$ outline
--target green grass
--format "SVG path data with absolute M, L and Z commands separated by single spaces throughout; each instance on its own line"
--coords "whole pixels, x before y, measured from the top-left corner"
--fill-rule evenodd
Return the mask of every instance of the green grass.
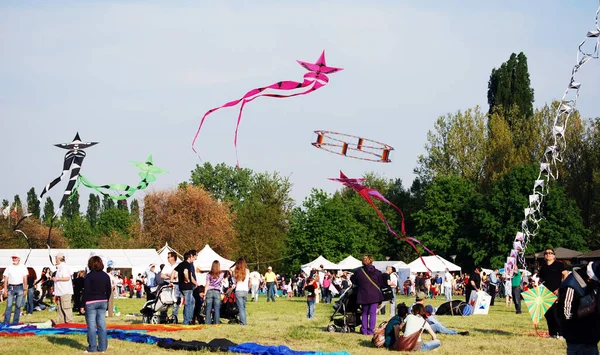
M 358 334 L 330 333 L 325 331 L 333 310 L 332 305 L 316 304 L 316 318 L 311 320 L 306 319 L 306 302 L 301 299 L 279 299 L 274 303 L 266 303 L 264 296 L 258 303 L 248 303 L 248 326 L 231 325 L 211 326 L 201 330 L 195 330 L 172 332 L 153 332 L 152 335 L 178 339 L 208 341 L 214 338 L 227 338 L 234 342 L 254 342 L 265 345 L 286 345 L 295 350 L 313 350 L 334 351 L 345 350 L 352 354 L 387 354 L 388 350 L 371 348 L 370 337 Z M 468 317 L 439 316 L 439 320 L 451 329 L 466 330 L 470 331 L 470 336 L 458 336 L 438 335 L 442 344 L 437 353 L 446 354 L 554 354 L 565 353 L 566 346 L 564 341 L 538 338 L 534 334 L 531 319 L 523 303 L 524 314 L 516 315 L 513 307 L 505 307 L 503 299 L 499 299 L 488 315 L 476 315 Z M 82 353 L 88 344 L 85 335 L 76 336 L 44 336 L 8 338 L 0 336 L 0 354 L 74 354 Z M 117 354 L 173 354 L 177 352 L 162 349 L 155 345 L 138 344 L 110 339 L 108 353 Z M 138 313 L 143 304 L 143 299 L 118 299 L 114 302 L 119 308 L 122 316 L 107 319 L 109 323 L 124 324 L 141 323 L 141 317 L 125 317 L 126 313 Z M 20 319 L 25 322 L 41 322 L 56 318 L 56 312 L 42 311 Z M 398 302 L 405 302 L 410 305 L 414 299 L 401 296 Z M 85 323 L 83 316 L 75 316 L 75 322 Z M 435 306 L 442 304 L 443 300 L 427 301 Z M 378 316 L 378 322 L 387 320 L 388 316 Z M 545 321 L 542 320 L 541 330 L 546 330 Z M 424 340 L 428 340 L 430 335 L 424 335 Z M 6 307 L 4 302 L 0 307 Z

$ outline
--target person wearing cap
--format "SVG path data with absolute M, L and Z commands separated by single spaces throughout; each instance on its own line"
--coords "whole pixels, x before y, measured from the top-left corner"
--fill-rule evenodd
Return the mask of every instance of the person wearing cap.
M 431 305 L 425 306 L 425 300 L 428 296 L 423 292 L 421 291 L 417 293 L 415 303 L 413 303 L 409 309 L 409 312 L 412 312 L 413 307 L 418 304 L 422 304 L 425 308 L 428 314 L 427 321 L 430 326 L 435 333 L 445 334 L 450 335 L 469 335 L 468 331 L 459 332 L 459 331 L 446 328 L 434 315 L 435 311 Z
M 275 301 L 275 289 L 276 275 L 273 271 L 272 267 L 270 266 L 269 265 L 267 273 L 265 273 L 264 278 L 267 288 L 267 301 L 268 303 L 271 299 L 274 303 Z
M 6 268 L 3 274 L 3 295 L 7 300 L 4 321 L 4 323 L 9 324 L 14 305 L 14 309 L 13 324 L 17 324 L 19 321 L 21 311 L 21 307 L 23 307 L 24 301 L 28 291 L 27 288 L 27 283 L 28 271 L 26 267 L 20 263 L 21 258 L 19 254 L 15 252 L 11 256 L 13 263 Z
M 567 354 L 598 354 L 598 343 L 600 340 L 600 315 L 597 307 L 589 308 L 590 312 L 585 312 L 584 301 L 591 300 L 590 295 L 596 294 L 596 303 L 600 286 L 600 261 L 596 261 L 580 268 L 574 268 L 572 272 L 567 276 L 560 286 L 558 292 L 558 301 L 557 306 L 559 309 L 560 331 L 567 344 Z
M 151 289 L 156 286 L 156 277 L 155 268 L 156 268 L 155 264 L 150 264 L 148 269 L 145 270 L 145 277 L 144 292 L 145 290 L 147 300 L 155 299 L 154 298 L 153 294 L 152 296 L 152 291 Z
M 550 291 L 557 295 L 558 295 L 558 290 L 562 282 L 568 274 L 568 272 L 562 262 L 556 260 L 555 250 L 549 247 L 544 250 L 544 258 L 546 263 L 540 267 L 538 275 L 540 284 L 541 283 Z M 549 334 L 551 338 L 561 338 L 558 314 L 558 308 L 556 302 L 546 311 L 544 316 L 547 322 Z
M 72 282 L 70 269 L 67 264 L 65 256 L 63 253 L 59 253 L 55 256 L 56 268 L 56 274 L 52 279 L 54 282 L 54 294 L 58 299 L 57 309 L 58 319 L 57 324 L 67 323 L 73 323 L 72 308 L 72 296 L 74 292 Z

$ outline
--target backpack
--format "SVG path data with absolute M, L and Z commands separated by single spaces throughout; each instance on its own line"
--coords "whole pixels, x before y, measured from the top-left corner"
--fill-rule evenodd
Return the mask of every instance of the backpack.
M 383 348 L 385 344 L 385 333 L 386 327 L 388 323 L 389 322 L 385 321 L 381 323 L 380 323 L 378 327 L 375 330 L 371 341 L 373 345 L 377 348 Z

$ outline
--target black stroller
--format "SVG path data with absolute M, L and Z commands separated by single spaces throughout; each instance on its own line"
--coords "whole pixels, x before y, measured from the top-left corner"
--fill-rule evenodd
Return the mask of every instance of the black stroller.
M 229 323 L 239 323 L 239 309 L 237 305 L 237 298 L 234 291 L 235 288 L 232 287 L 228 290 L 227 290 L 221 303 L 220 314 L 220 318 L 229 320 Z
M 330 318 L 330 323 L 326 329 L 330 332 L 334 332 L 338 331 L 346 333 L 354 332 L 358 324 L 357 322 L 360 318 L 362 312 L 359 305 L 357 303 L 357 295 L 355 287 L 347 287 L 341 294 L 339 300 L 334 303 L 334 312 Z
M 168 285 L 162 285 L 151 289 L 151 293 L 149 299 L 141 310 L 142 318 L 143 323 L 156 324 L 178 324 L 177 316 L 168 316 L 168 310 L 175 304 L 175 300 L 173 288 Z

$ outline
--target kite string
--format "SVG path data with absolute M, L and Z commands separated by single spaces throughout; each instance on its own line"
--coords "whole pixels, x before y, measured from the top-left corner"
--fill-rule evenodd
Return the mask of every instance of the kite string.
M 595 15 L 595 22 L 596 30 L 588 31 L 585 38 L 578 46 L 576 58 L 576 63 L 573 67 L 569 83 L 556 110 L 551 132 L 553 137 L 553 145 L 548 146 L 540 163 L 540 171 L 534 184 L 533 191 L 529 198 L 529 204 L 525 211 L 525 216 L 521 223 L 521 228 L 513 242 L 513 251 L 517 252 L 518 257 L 514 264 L 520 263 L 526 269 L 525 252 L 529 243 L 538 233 L 540 221 L 543 219 L 541 206 L 549 189 L 549 182 L 558 179 L 558 163 L 563 161 L 563 154 L 566 148 L 565 132 L 569 118 L 574 114 L 577 101 L 579 97 L 581 84 L 575 81 L 581 67 L 593 59 L 598 59 L 600 55 L 600 0 Z M 510 279 L 514 270 L 510 269 L 512 257 L 508 257 L 505 266 L 507 275 Z M 583 48 L 588 41 L 595 41 L 592 52 L 586 53 Z

